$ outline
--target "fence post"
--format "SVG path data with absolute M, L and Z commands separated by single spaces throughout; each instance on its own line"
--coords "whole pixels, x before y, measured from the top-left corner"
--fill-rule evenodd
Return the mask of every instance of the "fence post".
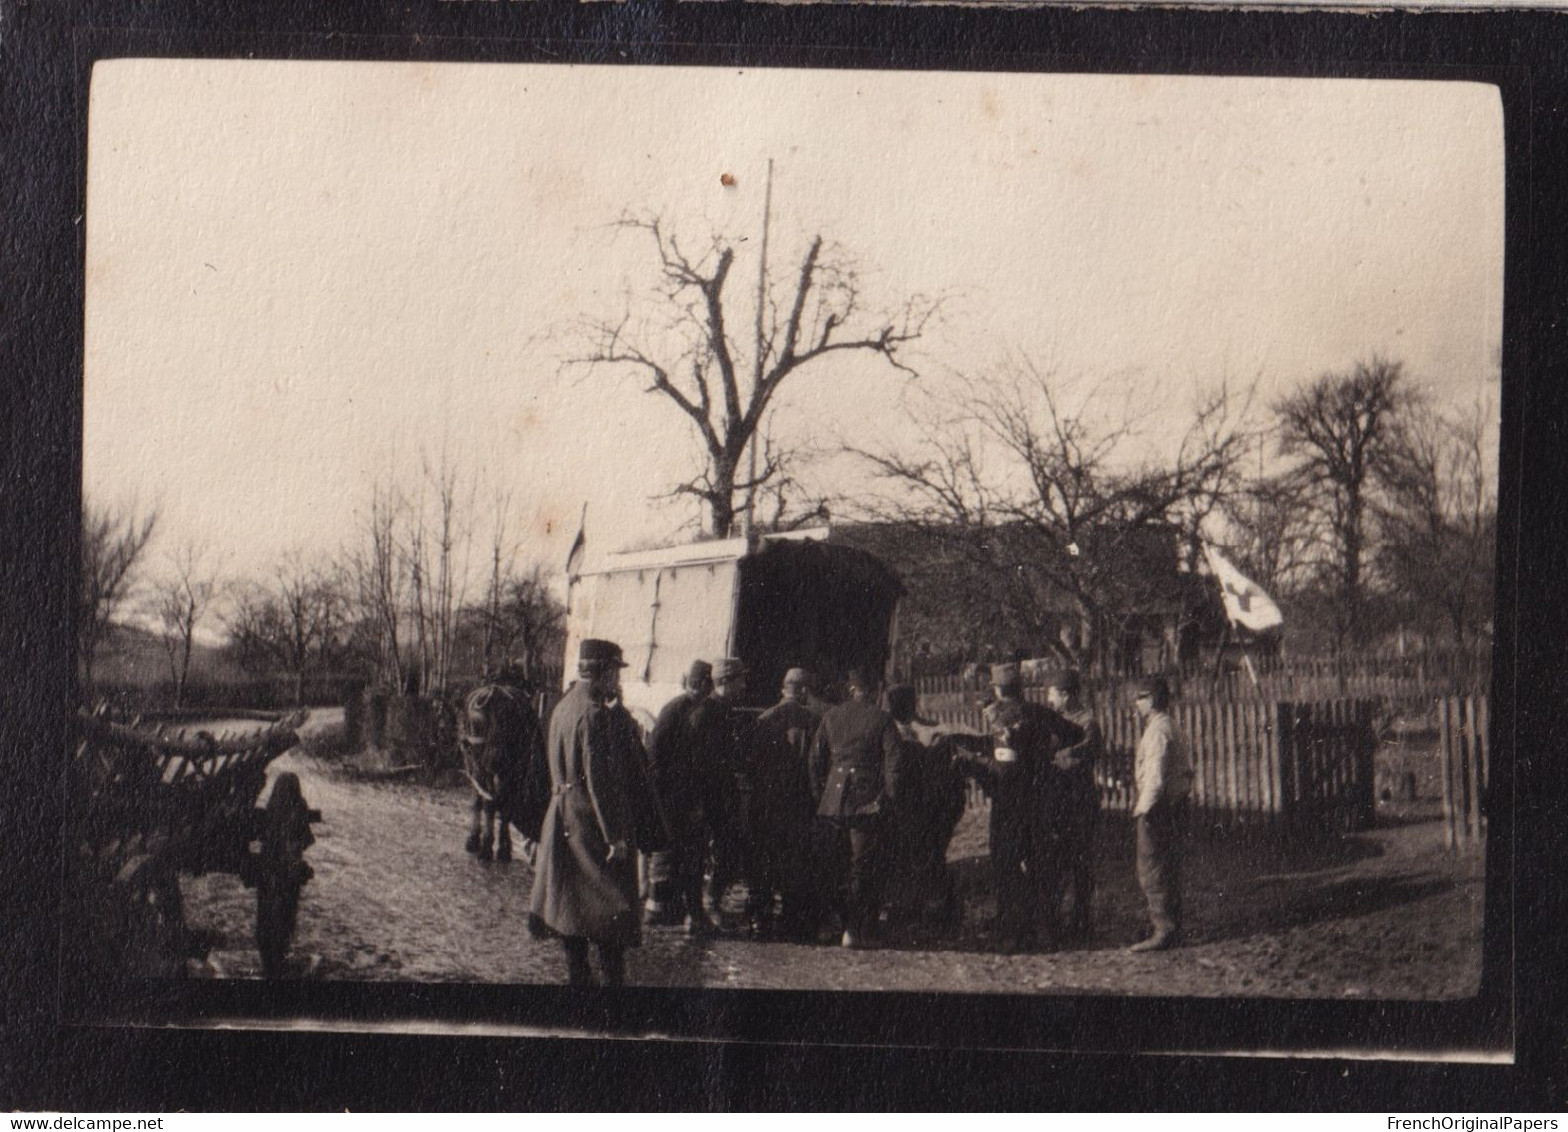
M 1479 755 L 1480 788 L 1478 794 L 1478 828 L 1484 836 L 1489 806 L 1486 804 L 1489 797 L 1489 760 L 1490 740 L 1489 717 L 1489 696 L 1482 695 L 1477 698 L 1476 732 Z
M 1455 758 L 1450 723 L 1449 701 L 1446 697 L 1436 700 L 1439 722 L 1442 769 L 1442 791 L 1446 846 L 1451 849 L 1456 847 L 1457 841 L 1455 821 L 1454 788 L 1454 765 Z
M 1482 837 L 1482 813 L 1481 802 L 1480 755 L 1481 737 L 1477 723 L 1477 703 L 1475 697 L 1464 697 L 1466 732 L 1466 761 L 1468 796 L 1466 828 L 1467 836 L 1473 840 Z
M 1278 810 L 1280 827 L 1287 832 L 1295 817 L 1300 787 L 1300 774 L 1294 740 L 1294 705 L 1287 701 L 1280 701 L 1275 706 L 1275 738 L 1277 758 L 1280 804 Z
M 1359 748 L 1357 767 L 1360 778 L 1359 786 L 1360 822 L 1362 828 L 1369 828 L 1375 823 L 1376 811 L 1375 767 L 1377 740 L 1373 724 L 1375 703 L 1364 699 L 1359 706 L 1357 721 Z

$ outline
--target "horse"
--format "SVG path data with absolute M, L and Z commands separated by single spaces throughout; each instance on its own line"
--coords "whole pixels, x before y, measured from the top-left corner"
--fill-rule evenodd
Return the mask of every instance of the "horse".
M 536 844 L 550 792 L 542 727 L 523 687 L 492 682 L 475 689 L 465 699 L 461 722 L 461 744 L 464 772 L 474 790 L 471 829 L 464 849 L 482 861 L 512 859 L 511 827 L 515 824 L 527 842 Z

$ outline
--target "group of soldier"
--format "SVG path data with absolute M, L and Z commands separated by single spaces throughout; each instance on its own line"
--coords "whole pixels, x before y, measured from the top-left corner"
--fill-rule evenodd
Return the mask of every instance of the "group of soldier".
M 967 778 L 990 797 L 990 869 L 996 904 L 994 939 L 1002 951 L 1050 948 L 1087 937 L 1090 930 L 1099 799 L 1094 768 L 1104 755 L 1102 735 L 1073 670 L 1060 671 L 1050 681 L 1047 706 L 1024 698 L 1017 665 L 993 665 L 985 735 L 947 734 L 917 718 L 915 689 L 896 685 L 881 696 L 874 676 L 850 671 L 843 703 L 827 703 L 812 672 L 792 667 L 783 678 L 780 701 L 758 716 L 745 709 L 747 668 L 736 658 L 692 662 L 679 695 L 661 710 L 646 747 L 620 698 L 621 650 L 612 641 L 584 640 L 575 683 L 552 713 L 544 754 L 549 787 L 540 825 L 529 924 L 536 934 L 562 939 L 571 983 L 590 982 L 589 943 L 597 945 L 605 983 L 624 979 L 624 949 L 639 943 L 643 924 L 677 926 L 696 937 L 725 931 L 723 906 L 736 882 L 745 882 L 744 925 L 755 936 L 876 947 L 907 916 L 957 919 L 957 906 L 944 857 L 963 808 Z M 1137 860 L 1154 931 L 1133 950 L 1164 950 L 1180 938 L 1180 869 L 1191 775 L 1183 742 L 1168 714 L 1169 690 L 1158 679 L 1139 689 L 1137 707 L 1146 724 L 1137 755 Z M 639 853 L 646 862 L 646 907 L 637 867 Z

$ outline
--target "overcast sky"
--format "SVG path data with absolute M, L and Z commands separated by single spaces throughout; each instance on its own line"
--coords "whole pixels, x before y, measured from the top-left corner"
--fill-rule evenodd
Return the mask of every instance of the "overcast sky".
M 667 538 L 696 514 L 692 503 L 653 507 L 648 498 L 689 474 L 696 455 L 683 417 L 629 376 L 583 378 L 561 372 L 578 319 L 615 317 L 658 279 L 648 241 L 611 226 L 626 211 L 657 215 L 694 250 L 716 232 L 758 243 L 766 164 L 775 159 L 771 258 L 783 271 L 818 231 L 855 257 L 869 310 L 918 292 L 945 296 L 945 314 L 910 356 L 930 386 L 1025 355 L 1086 387 L 1113 380 L 1156 414 L 1179 415 L 1199 385 L 1258 381 L 1264 401 L 1376 351 L 1395 358 L 1441 401 L 1496 406 L 1504 213 L 1501 105 L 1492 87 L 1453 83 L 429 64 L 114 60 L 93 68 L 88 163 L 84 482 L 89 498 L 158 500 L 165 548 L 195 537 L 241 571 L 263 572 L 279 552 L 334 553 L 358 524 L 377 476 L 403 475 L 442 445 L 511 493 L 533 557 L 558 567 L 586 500 L 591 550 Z M 852 356 L 799 376 L 778 426 L 787 438 L 840 436 L 868 446 L 905 437 L 903 380 L 873 358 Z M 743 254 L 734 268 L 738 301 L 755 283 L 756 261 Z M 857 490 L 839 464 L 828 487 Z

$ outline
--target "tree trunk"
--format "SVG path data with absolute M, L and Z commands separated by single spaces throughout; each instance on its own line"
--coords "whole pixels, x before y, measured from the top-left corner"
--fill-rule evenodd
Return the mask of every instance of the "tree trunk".
M 734 502 L 735 487 L 734 482 L 735 472 L 732 466 L 721 463 L 714 468 L 713 487 L 707 496 L 710 510 L 710 529 L 713 536 L 720 538 L 727 538 L 733 535 L 736 517 Z

